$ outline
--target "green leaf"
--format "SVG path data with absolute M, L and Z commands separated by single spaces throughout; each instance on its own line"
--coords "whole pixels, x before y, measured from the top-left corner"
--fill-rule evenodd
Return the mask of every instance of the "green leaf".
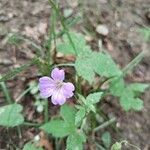
M 150 28 L 146 27 L 148 28 L 142 28 L 139 30 L 142 34 L 143 35 L 145 40 L 148 41 L 150 40 Z
M 55 120 L 52 120 L 40 127 L 42 129 L 48 133 L 51 134 L 56 137 L 64 137 L 70 134 L 71 130 L 70 132 L 70 128 L 69 124 L 68 124 L 62 120 L 57 120 L 59 119 Z
M 75 133 L 73 134 L 68 136 L 67 141 L 67 150 L 83 150 L 83 144 L 86 140 L 84 134 L 82 133 Z
M 121 143 L 117 142 L 116 143 L 112 145 L 111 150 L 121 150 L 122 146 Z
M 103 92 L 94 92 L 96 93 L 89 94 L 86 98 L 86 103 L 89 104 L 93 104 L 98 103 L 101 99 Z
M 1 107 L 0 108 L 0 119 L 1 117 L 0 122 L 0 126 L 12 127 L 17 126 L 23 123 L 24 122 L 24 118 L 20 113 L 22 110 L 23 109 L 21 105 L 19 104 L 12 104 L 10 105 L 5 106 Z
M 147 87 L 148 89 L 149 85 L 148 84 L 136 83 L 132 83 L 134 84 L 130 84 L 128 87 L 130 90 L 138 92 L 144 92 Z
M 40 127 L 42 129 L 48 133 L 51 134 L 56 137 L 63 137 L 68 135 L 74 133 L 76 128 L 75 125 L 75 111 L 72 107 L 67 105 L 68 104 L 63 104 L 65 105 L 61 106 L 60 114 L 63 119 L 64 120 L 58 119 L 53 119 L 51 120 L 47 123 Z
M 94 54 L 93 52 L 93 62 L 94 60 L 93 65 L 95 66 L 93 66 L 96 73 L 100 75 L 100 76 L 109 77 L 117 76 L 121 74 L 121 72 L 118 67 L 113 60 L 109 54 L 100 52 L 100 53 L 95 52 Z
M 94 81 L 95 73 L 93 67 L 94 63 L 93 65 L 92 60 L 91 54 L 92 56 L 92 51 L 87 47 L 88 48 L 84 49 L 85 52 L 77 57 L 75 64 L 75 68 L 77 72 L 78 75 L 82 77 L 82 78 L 86 80 L 90 83 L 92 83 Z
M 69 32 L 71 39 L 74 44 L 75 48 L 77 52 L 77 54 L 81 53 L 84 49 L 86 45 L 86 42 L 84 36 L 82 34 L 74 32 Z M 63 36 L 63 40 L 64 42 L 58 44 L 57 48 L 57 52 L 58 51 L 64 54 L 74 54 L 75 56 L 75 52 L 73 47 L 69 40 L 67 35 L 66 34 Z
M 35 145 L 30 142 L 29 142 L 25 144 L 23 148 L 23 150 L 44 150 L 41 148 L 39 148 L 35 146 Z
M 20 73 L 25 70 L 29 67 L 34 64 L 36 64 L 38 59 L 37 58 L 33 58 L 32 60 L 25 64 L 20 67 L 14 69 L 10 71 L 4 75 L 3 75 L 1 79 L 0 77 L 0 82 L 2 82 L 10 79 L 14 77 Z
M 95 113 L 96 113 L 96 109 L 94 105 L 95 104 L 100 101 L 100 100 L 102 96 L 103 92 L 94 92 L 96 93 L 89 94 L 86 98 L 85 103 L 87 111 L 88 113 L 90 110 L 93 111 Z
M 111 136 L 109 132 L 106 132 L 102 134 L 102 139 L 103 143 L 106 148 L 109 148 L 111 143 Z
M 138 98 L 134 98 L 134 93 L 132 91 L 126 90 L 125 90 L 122 95 L 120 99 L 120 103 L 122 107 L 123 107 L 125 111 L 129 111 L 131 109 L 137 110 L 138 111 L 142 109 L 143 107 L 143 101 L 142 100 Z
M 110 88 L 110 93 L 111 91 L 112 95 L 117 96 L 121 96 L 125 88 L 125 84 L 123 79 L 121 78 L 122 79 L 118 78 L 119 79 L 114 78 L 116 79 L 112 80 Z
M 70 106 L 69 106 L 66 104 L 65 104 L 61 107 L 60 114 L 63 118 L 64 120 L 64 121 L 73 126 L 74 126 L 75 122 L 75 113 L 76 113 L 74 108 Z
M 86 112 L 85 108 L 84 107 L 80 107 L 80 108 L 76 114 L 75 118 L 75 122 L 76 126 L 81 123 L 81 122 L 85 116 Z

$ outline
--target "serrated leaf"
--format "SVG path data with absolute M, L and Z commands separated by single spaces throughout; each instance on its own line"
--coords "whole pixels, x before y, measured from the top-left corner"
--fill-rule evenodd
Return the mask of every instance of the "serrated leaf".
M 143 101 L 141 99 L 132 97 L 128 96 L 130 97 L 126 96 L 129 94 L 127 92 L 127 95 L 125 96 L 122 96 L 120 99 L 120 103 L 122 107 L 123 107 L 125 111 L 129 111 L 131 109 L 137 110 L 138 111 L 142 109 L 143 107 Z
M 83 102 L 85 105 L 86 101 L 86 100 L 84 96 L 80 94 L 78 94 L 79 100 Z
M 17 126 L 23 123 L 24 121 L 24 119 L 23 115 L 20 114 L 20 113 L 22 110 L 23 109 L 21 105 L 19 104 L 12 104 L 10 105 L 5 106 L 1 107 L 0 108 L 0 119 L 1 117 L 0 122 L 0 126 L 12 127 Z
M 25 144 L 23 148 L 23 150 L 44 150 L 41 148 L 39 148 L 35 146 L 35 145 L 30 142 L 29 142 Z
M 94 105 L 92 104 L 88 104 L 87 102 L 86 106 L 87 108 L 87 112 L 94 111 L 92 112 L 96 113 L 96 109 Z
M 111 150 L 121 150 L 122 146 L 121 143 L 117 142 L 116 143 L 112 145 Z
M 133 91 L 142 92 L 146 91 L 144 90 L 150 86 L 148 84 L 136 83 L 132 83 L 134 84 L 130 84 L 128 87 L 128 89 L 129 89 Z
M 75 133 L 73 134 L 68 136 L 67 141 L 67 150 L 83 150 L 83 144 L 85 141 L 86 140 L 84 135 L 82 134 L 84 133 Z
M 76 126 L 80 123 L 85 116 L 86 112 L 86 111 L 84 107 L 80 107 L 80 108 L 76 114 L 75 118 L 75 122 Z
M 71 108 L 73 107 L 66 105 L 68 104 L 63 104 L 65 105 L 61 106 L 60 114 L 63 119 L 64 120 L 58 119 L 53 119 L 51 120 L 47 123 L 40 127 L 42 129 L 48 133 L 51 134 L 56 137 L 63 137 L 68 135 L 74 133 L 76 128 L 75 125 L 75 112 L 74 108 Z
M 59 119 L 55 120 L 52 120 L 40 127 L 42 129 L 46 132 L 53 135 L 53 136 L 58 137 L 64 137 L 70 134 L 71 130 L 70 132 L 70 128 L 69 124 L 68 124 L 62 120 L 57 120 Z
M 86 103 L 90 104 L 94 104 L 99 102 L 101 99 L 103 92 L 94 92 L 96 93 L 89 94 L 86 98 Z
M 25 64 L 20 67 L 14 69 L 10 71 L 4 75 L 0 78 L 0 82 L 2 82 L 10 79 L 14 77 L 20 73 L 25 70 L 29 67 L 34 64 L 36 64 L 38 59 L 37 58 L 33 58 L 32 60 Z
M 92 83 L 94 79 L 95 75 L 95 73 L 93 67 L 94 63 L 93 65 L 92 60 L 91 54 L 92 56 L 92 51 L 87 47 L 88 48 L 84 49 L 85 53 L 78 56 L 75 63 L 75 68 L 77 72 L 78 75 L 82 77 L 82 78 L 86 80 L 90 83 Z
M 111 136 L 109 132 L 104 132 L 102 135 L 102 139 L 103 143 L 106 148 L 109 148 L 111 143 Z
M 121 96 L 125 88 L 125 84 L 123 79 L 122 78 L 117 80 L 115 78 L 111 83 L 110 90 L 112 94 L 112 95 L 117 96 Z
M 95 52 L 94 54 L 93 52 L 93 61 L 94 61 L 93 63 L 95 64 L 94 67 L 95 72 L 101 76 L 107 77 L 111 77 L 120 75 L 121 73 L 121 72 L 118 67 L 113 60 L 109 54 L 104 53 L 100 52 L 100 53 Z
M 66 122 L 73 126 L 74 126 L 75 122 L 75 113 L 76 113 L 74 108 L 70 106 L 69 106 L 66 104 L 65 104 L 61 107 L 60 114 L 63 118 L 65 121 Z
M 77 52 L 77 54 L 81 53 L 85 46 L 86 46 L 86 42 L 84 36 L 82 34 L 74 32 L 69 32 L 69 34 L 73 43 L 74 43 L 75 48 Z M 68 36 L 65 34 L 63 37 L 63 41 L 65 41 L 57 45 L 57 51 L 58 51 L 64 54 L 74 54 L 75 56 L 75 52 L 73 47 L 69 39 L 68 40 Z

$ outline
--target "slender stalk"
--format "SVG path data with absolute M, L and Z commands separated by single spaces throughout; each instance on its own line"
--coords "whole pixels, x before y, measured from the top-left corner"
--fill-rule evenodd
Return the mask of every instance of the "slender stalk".
M 21 125 L 28 126 L 38 127 L 42 125 L 38 123 L 25 122 Z
M 64 20 L 64 18 L 61 14 L 60 10 L 59 9 L 56 5 L 52 0 L 48 0 L 50 4 L 55 10 L 57 14 L 57 16 L 61 17 L 60 18 L 60 21 L 64 29 L 65 33 L 66 33 L 71 44 L 73 48 L 76 55 L 77 55 L 77 52 L 75 46 L 69 33 L 69 30 Z
M 113 118 L 108 121 L 107 121 L 101 125 L 93 129 L 95 130 L 92 131 L 96 132 L 108 126 L 117 120 L 116 119 L 115 117 Z
M 74 67 L 76 65 L 73 63 L 63 63 L 61 64 L 57 64 L 53 67 L 63 67 L 61 66 L 68 67 Z
M 15 101 L 17 102 L 21 100 L 20 99 L 30 91 L 30 88 L 26 89 L 22 94 L 21 92 L 21 96 L 20 94 Z
M 9 93 L 9 91 L 5 83 L 6 82 L 0 82 L 0 85 L 5 96 L 6 100 L 8 103 L 8 104 L 12 104 L 13 102 Z M 0 77 L 1 79 L 1 75 Z
M 13 103 L 13 99 L 12 101 L 10 94 L 9 95 L 9 91 L 5 83 L 6 82 L 0 82 L 0 84 L 4 93 L 4 94 L 6 98 L 6 102 L 7 100 L 8 104 L 12 104 Z M 21 139 L 22 137 L 21 128 L 18 126 L 17 125 L 17 130 L 19 138 Z M 0 76 L 0 78 L 1 78 L 1 77 Z
M 49 122 L 48 121 L 48 117 L 49 119 L 48 114 L 48 100 L 45 100 L 45 109 L 44 113 L 45 119 L 45 123 Z
M 17 130 L 19 138 L 22 139 L 22 137 L 21 128 L 18 126 L 17 125 Z
M 137 55 L 126 67 L 121 71 L 123 71 L 123 75 L 124 75 L 129 71 L 135 67 L 142 59 L 143 58 L 145 53 L 143 51 Z

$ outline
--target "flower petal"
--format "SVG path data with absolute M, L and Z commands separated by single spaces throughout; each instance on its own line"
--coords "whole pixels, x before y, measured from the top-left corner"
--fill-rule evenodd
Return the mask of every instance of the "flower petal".
M 53 90 L 47 89 L 45 90 L 40 91 L 40 96 L 43 98 L 47 98 L 51 96 L 53 92 L 51 91 Z
M 39 86 L 40 94 L 42 98 L 47 98 L 51 96 L 53 92 L 55 87 L 55 84 L 54 79 L 53 81 L 50 77 L 44 76 L 45 77 L 41 77 L 39 80 Z
M 56 104 L 63 105 L 66 101 L 66 99 L 64 95 L 63 94 L 63 90 L 61 89 L 57 90 L 55 90 L 52 95 L 51 99 L 53 104 L 56 105 Z
M 59 80 L 63 81 L 65 77 L 65 73 L 63 69 L 60 69 L 60 70 L 57 68 L 56 68 L 52 70 L 51 77 L 55 80 Z
M 73 96 L 74 95 L 73 90 L 74 92 L 75 88 L 73 84 L 69 82 L 65 83 L 64 82 L 62 89 L 63 87 L 63 92 L 66 98 L 69 98 Z

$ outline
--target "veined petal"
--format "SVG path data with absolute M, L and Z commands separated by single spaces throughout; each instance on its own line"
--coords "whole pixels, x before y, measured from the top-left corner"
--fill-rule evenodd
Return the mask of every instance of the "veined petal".
M 73 96 L 74 95 L 73 90 L 74 92 L 75 88 L 73 84 L 69 82 L 65 83 L 64 83 L 62 88 L 63 90 L 63 92 L 66 98 L 69 98 Z
M 40 94 L 42 98 L 47 98 L 51 96 L 55 87 L 55 83 L 54 80 L 50 79 L 52 78 L 45 76 L 43 78 L 42 76 L 39 80 L 39 86 Z
M 63 81 L 65 77 L 65 73 L 64 70 L 60 69 L 60 70 L 57 68 L 56 68 L 52 70 L 51 77 L 55 80 L 59 80 Z
M 54 88 L 55 86 L 55 84 L 54 79 L 53 81 L 50 77 L 44 76 L 45 77 L 41 77 L 39 80 L 39 89 L 40 91 L 47 88 Z
M 51 96 L 53 92 L 53 90 L 51 89 L 47 89 L 49 88 L 45 89 L 40 91 L 40 96 L 43 98 L 47 98 Z
M 66 98 L 63 93 L 63 90 L 61 89 L 58 90 L 58 89 L 54 91 L 51 98 L 53 104 L 56 105 L 57 104 L 62 105 L 66 102 Z

